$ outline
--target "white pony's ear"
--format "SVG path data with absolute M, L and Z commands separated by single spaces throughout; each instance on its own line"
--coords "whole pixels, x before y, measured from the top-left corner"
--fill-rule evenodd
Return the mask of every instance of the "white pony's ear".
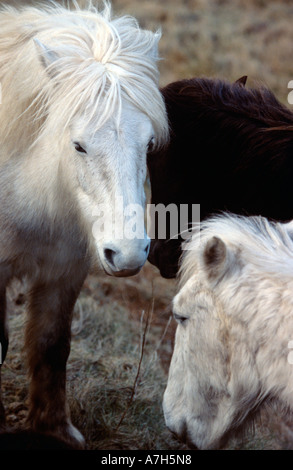
M 43 65 L 46 69 L 52 65 L 59 57 L 57 53 L 51 49 L 41 42 L 38 38 L 34 38 L 34 42 L 35 44 L 40 57 L 41 61 Z
M 218 237 L 214 236 L 206 243 L 203 253 L 203 262 L 209 278 L 213 278 L 214 279 L 219 277 L 226 267 L 227 257 L 228 253 L 227 252 L 227 248 L 224 242 Z
M 159 58 L 159 42 L 161 38 L 162 35 L 161 30 L 159 30 L 154 33 L 150 33 L 154 36 L 154 39 L 153 44 L 148 53 L 151 58 L 155 60 L 158 60 Z

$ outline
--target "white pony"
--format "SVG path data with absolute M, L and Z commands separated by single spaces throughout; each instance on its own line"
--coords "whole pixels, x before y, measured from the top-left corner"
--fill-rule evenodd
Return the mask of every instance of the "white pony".
M 169 135 L 165 108 L 158 86 L 159 75 L 157 65 L 160 34 L 140 29 L 135 19 L 127 16 L 112 19 L 108 3 L 100 13 L 90 3 L 88 9 L 71 11 L 51 2 L 46 6 L 13 8 L 8 6 L 0 8 L 0 78 L 2 93 L 0 112 L 0 338 L 3 361 L 7 350 L 8 338 L 5 315 L 5 289 L 11 278 L 27 276 L 31 284 L 25 344 L 28 352 L 28 365 L 31 378 L 28 424 L 35 430 L 57 435 L 75 444 L 84 442 L 82 436 L 71 424 L 65 399 L 65 368 L 69 352 L 71 312 L 84 280 L 90 270 L 102 269 L 110 275 L 125 276 L 136 274 L 147 259 L 149 244 L 144 228 L 141 237 L 126 237 L 123 231 L 101 229 L 93 231 L 93 224 L 103 207 L 104 221 L 111 216 L 118 199 L 118 220 L 129 223 L 132 215 L 128 208 L 145 207 L 144 184 L 146 173 L 146 154 L 149 147 L 163 144 Z M 0 401 L 0 427 L 4 425 L 4 410 Z M 140 214 L 143 223 L 143 209 Z
M 260 217 L 243 217 L 224 214 L 203 222 L 200 231 L 196 232 L 186 244 L 181 267 L 180 290 L 173 300 L 174 316 L 178 323 L 174 350 L 169 372 L 168 382 L 163 401 L 164 414 L 167 426 L 189 444 L 201 449 L 209 449 L 221 447 L 230 433 L 242 426 L 268 401 L 293 409 L 293 370 L 292 361 L 288 360 L 290 351 L 289 346 L 293 337 L 293 225 L 271 223 Z

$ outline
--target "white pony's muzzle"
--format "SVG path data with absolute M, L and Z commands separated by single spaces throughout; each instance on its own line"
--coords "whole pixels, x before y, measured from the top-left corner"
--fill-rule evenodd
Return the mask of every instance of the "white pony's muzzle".
M 143 239 L 125 240 L 118 240 L 105 242 L 103 246 L 103 258 L 102 263 L 107 274 L 119 277 L 129 276 L 137 274 L 146 262 L 150 247 L 150 239 L 147 236 Z

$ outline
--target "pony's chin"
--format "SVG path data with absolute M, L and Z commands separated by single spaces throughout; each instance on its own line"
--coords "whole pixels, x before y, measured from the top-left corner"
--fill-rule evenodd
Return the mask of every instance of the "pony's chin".
M 106 269 L 104 266 L 104 270 L 107 275 L 117 277 L 129 277 L 138 274 L 142 267 L 141 265 L 140 267 L 133 269 L 125 269 L 117 271 L 115 271 L 107 267 Z

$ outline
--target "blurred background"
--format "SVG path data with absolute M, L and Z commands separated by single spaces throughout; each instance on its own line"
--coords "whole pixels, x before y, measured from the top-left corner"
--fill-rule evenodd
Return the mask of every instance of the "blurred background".
M 160 66 L 162 86 L 174 80 L 196 76 L 221 77 L 232 81 L 243 75 L 248 75 L 251 85 L 254 81 L 264 83 L 273 90 L 281 101 L 286 101 L 288 81 L 293 79 L 293 66 L 292 55 L 293 33 L 292 23 L 293 15 L 293 0 L 128 0 L 112 0 L 114 14 L 129 14 L 135 16 L 143 28 L 155 30 L 160 28 L 163 34 L 160 44 L 160 52 L 162 59 Z M 33 0 L 0 0 L 0 4 L 10 3 L 16 5 L 29 4 L 38 4 Z M 64 4 L 73 5 L 74 0 L 63 0 Z M 87 4 L 87 0 L 77 0 L 82 7 Z M 93 3 L 102 4 L 102 0 L 94 0 Z
M 143 27 L 152 29 L 161 28 L 163 34 L 160 46 L 160 53 L 163 60 L 160 65 L 162 86 L 172 81 L 197 76 L 219 77 L 233 81 L 243 75 L 248 75 L 250 85 L 256 82 L 261 82 L 273 90 L 281 101 L 286 102 L 288 81 L 293 79 L 293 30 L 292 26 L 293 14 L 293 0 L 168 0 L 164 1 L 144 0 L 113 0 L 114 11 L 135 15 Z
M 73 422 L 85 436 L 89 449 L 186 449 L 173 438 L 165 427 L 161 404 L 167 378 L 169 362 L 171 357 L 176 325 L 172 317 L 171 302 L 176 290 L 176 281 L 161 278 L 157 269 L 147 262 L 139 274 L 129 279 L 118 279 L 103 275 L 87 278 L 75 308 L 71 354 L 68 366 L 68 393 Z M 283 103 L 287 104 L 288 82 L 293 79 L 293 0 L 112 0 L 114 15 L 127 14 L 135 16 L 143 28 L 155 30 L 161 28 L 160 56 L 161 86 L 176 80 L 198 76 L 217 77 L 233 81 L 244 75 L 248 75 L 248 87 L 260 82 L 269 87 Z M 8 307 L 10 319 L 10 347 L 6 361 L 3 366 L 3 395 L 9 425 L 18 427 L 24 424 L 27 413 L 27 380 L 24 353 L 22 349 L 26 307 L 25 285 L 15 283 L 11 288 L 8 297 Z M 293 437 L 289 418 L 284 419 L 272 411 L 262 416 L 262 424 L 255 423 L 255 433 L 230 441 L 226 448 L 233 449 L 293 449 Z M 19 5 L 38 2 L 13 1 L 1 2 Z M 79 0 L 81 7 L 87 1 Z

